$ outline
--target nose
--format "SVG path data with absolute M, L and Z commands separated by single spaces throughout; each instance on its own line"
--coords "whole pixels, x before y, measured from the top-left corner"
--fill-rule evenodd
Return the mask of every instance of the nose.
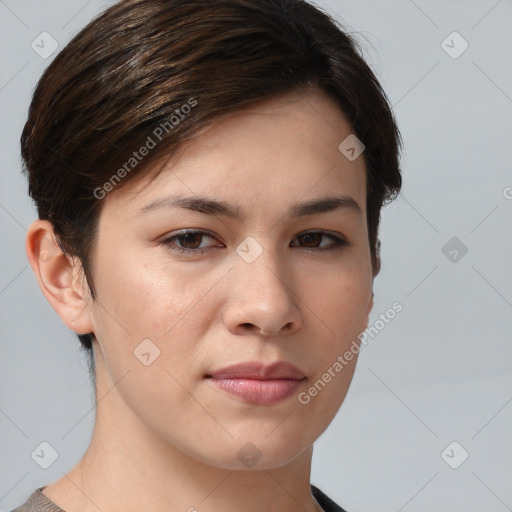
M 293 289 L 298 285 L 294 280 L 292 272 L 286 270 L 277 260 L 270 250 L 265 250 L 253 263 L 248 263 L 241 258 L 237 260 L 231 273 L 229 287 L 230 291 L 226 306 L 223 313 L 223 323 L 232 334 L 242 335 L 246 334 L 271 336 L 280 335 L 289 335 L 298 331 L 302 326 L 302 316 L 299 306 L 302 302 Z

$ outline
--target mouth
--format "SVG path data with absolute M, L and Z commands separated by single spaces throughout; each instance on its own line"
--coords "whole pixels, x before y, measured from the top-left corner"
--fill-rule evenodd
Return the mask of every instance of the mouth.
M 269 405 L 284 400 L 296 392 L 301 385 L 302 381 L 289 379 L 275 379 L 271 380 L 251 379 L 231 379 L 211 379 L 212 383 L 221 390 L 239 397 L 248 403 L 260 405 Z
M 266 366 L 259 362 L 255 361 L 228 366 L 204 376 L 218 389 L 236 396 L 246 402 L 259 405 L 269 405 L 282 401 L 295 393 L 306 378 L 301 371 L 289 363 L 282 361 Z

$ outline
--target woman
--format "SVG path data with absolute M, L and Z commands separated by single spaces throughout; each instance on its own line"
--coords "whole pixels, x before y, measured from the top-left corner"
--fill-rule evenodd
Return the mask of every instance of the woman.
M 44 295 L 90 356 L 97 400 L 96 421 L 91 443 L 80 462 L 60 479 L 36 490 L 16 511 L 94 512 L 169 511 L 343 511 L 309 480 L 313 445 L 337 413 L 348 391 L 357 360 L 357 347 L 373 304 L 372 282 L 380 269 L 378 230 L 380 209 L 400 191 L 400 134 L 384 92 L 351 38 L 324 12 L 301 0 L 124 0 L 111 7 L 81 31 L 50 64 L 36 88 L 22 137 L 22 155 L 39 218 L 28 229 L 26 253 Z

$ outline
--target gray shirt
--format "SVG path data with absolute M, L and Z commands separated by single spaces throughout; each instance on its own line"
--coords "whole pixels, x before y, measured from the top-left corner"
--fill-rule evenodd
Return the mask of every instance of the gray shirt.
M 27 501 L 10 512 L 67 512 L 51 501 L 48 497 L 42 493 L 44 486 L 38 488 L 28 497 Z M 325 512 L 345 512 L 345 510 L 340 507 L 315 486 L 311 484 L 312 493 L 313 495 Z

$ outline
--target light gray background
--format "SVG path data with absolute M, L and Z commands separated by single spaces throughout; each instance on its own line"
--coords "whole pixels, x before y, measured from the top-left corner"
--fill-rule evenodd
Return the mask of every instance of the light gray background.
M 404 184 L 402 196 L 385 210 L 381 229 L 383 268 L 375 283 L 376 300 L 370 325 L 397 300 L 404 308 L 361 352 L 354 380 L 338 416 L 316 444 L 311 481 L 349 511 L 410 512 L 430 511 L 499 512 L 512 510 L 512 198 L 512 129 L 512 1 L 333 0 L 319 3 L 340 18 L 356 35 L 393 105 L 405 143 L 403 159 Z M 22 502 L 35 487 L 55 481 L 78 462 L 88 445 L 94 420 L 94 401 L 86 363 L 74 334 L 67 330 L 42 295 L 25 257 L 24 246 L 25 230 L 36 217 L 20 168 L 19 139 L 35 82 L 54 55 L 45 61 L 31 49 L 31 41 L 46 30 L 63 46 L 87 21 L 112 2 L 77 0 L 56 1 L 0 0 L 1 74 L 0 78 L 1 168 L 0 213 L 2 247 L 0 277 L 1 386 L 0 393 L 0 509 L 7 512 Z M 32 460 L 31 453 L 44 440 L 57 449 L 60 457 L 45 471 Z M 469 43 L 469 48 L 455 60 L 446 53 L 440 43 L 455 30 Z M 458 469 L 452 469 L 440 455 L 453 440 L 470 454 Z M 455 235 L 468 247 L 468 252 L 455 263 L 444 255 L 441 248 Z M 461 447 L 449 452 L 451 464 L 461 460 Z M 447 39 L 455 52 L 461 41 Z

